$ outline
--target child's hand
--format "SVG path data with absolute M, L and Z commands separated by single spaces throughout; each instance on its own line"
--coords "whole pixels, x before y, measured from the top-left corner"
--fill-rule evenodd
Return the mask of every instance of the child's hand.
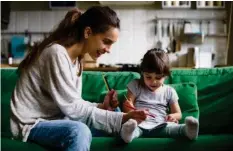
M 167 115 L 165 120 L 168 122 L 173 122 L 178 123 L 178 121 L 172 114 L 168 114 L 170 115 Z
M 135 108 L 133 104 L 131 104 L 133 103 L 127 100 L 126 101 L 125 100 L 123 104 L 124 110 L 126 110 L 128 112 L 132 110 L 135 110 Z
M 117 92 L 115 90 L 111 90 L 111 92 L 110 90 L 106 96 L 105 96 L 103 104 L 105 109 L 108 110 L 112 111 L 116 108 L 117 108 L 119 103 L 117 99 Z

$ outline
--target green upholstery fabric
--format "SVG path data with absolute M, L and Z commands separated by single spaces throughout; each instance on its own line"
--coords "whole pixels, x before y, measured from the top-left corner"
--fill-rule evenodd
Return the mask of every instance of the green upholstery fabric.
M 9 137 L 11 136 L 10 127 L 10 99 L 18 78 L 18 76 L 15 69 L 1 69 L 1 124 L 1 135 L 4 136 Z
M 184 121 L 185 117 L 190 116 L 192 116 L 196 118 L 199 118 L 199 109 L 197 101 L 197 88 L 195 84 L 191 83 L 181 83 L 179 84 L 171 84 L 171 85 L 176 91 L 179 97 L 179 102 L 178 100 L 182 113 L 182 119 L 178 122 L 180 123 L 184 123 Z
M 94 138 L 93 138 L 91 147 L 91 151 L 120 151 L 118 150 L 125 151 L 145 151 L 143 150 L 152 151 L 165 151 L 165 150 L 169 151 L 173 150 L 186 151 L 203 151 L 207 150 L 216 151 L 228 151 L 228 150 L 233 148 L 233 142 L 232 144 L 233 136 L 233 135 L 202 135 L 204 136 L 199 136 L 199 138 L 195 141 L 181 140 L 183 139 L 177 140 L 169 138 L 139 138 L 135 139 L 132 143 L 128 144 L 123 143 L 119 138 L 110 137 Z M 48 149 L 43 148 L 38 145 L 30 143 L 23 143 L 19 141 L 18 141 L 5 138 L 1 139 L 2 146 L 1 144 L 1 150 L 4 151 L 45 151 Z
M 99 100 L 99 96 L 101 92 L 106 91 L 107 89 L 103 80 L 102 75 L 103 74 L 104 74 L 109 84 L 110 88 L 110 89 L 121 90 L 126 88 L 126 85 L 133 79 L 138 78 L 141 76 L 137 73 L 131 72 L 96 72 L 88 71 L 83 73 L 83 83 L 82 96 L 84 100 L 87 100 L 91 102 L 96 102 Z
M 126 144 L 116 138 L 93 138 L 93 142 L 91 146 L 91 151 L 110 151 L 108 150 L 115 151 L 145 151 L 143 150 L 150 151 L 208 151 L 206 150 L 215 151 L 227 151 L 231 149 L 233 149 L 233 145 L 232 141 L 233 139 L 233 135 L 229 135 L 225 134 L 227 135 L 207 135 L 199 136 L 199 138 L 195 141 L 191 141 L 182 139 L 162 138 L 138 138 L 129 144 Z
M 32 143 L 24 143 L 20 141 L 16 140 L 12 140 L 8 138 L 2 138 L 1 141 L 1 150 L 4 151 L 46 151 L 46 149 L 36 144 Z
M 233 67 L 224 67 L 226 68 L 203 69 L 181 70 L 173 70 L 171 75 L 170 80 L 172 84 L 176 83 L 191 82 L 195 83 L 197 85 L 198 97 L 198 103 L 200 111 L 200 133 L 208 134 L 209 133 L 233 133 L 233 109 L 231 108 L 233 105 Z
M 136 139 L 131 143 L 127 145 L 117 138 L 109 137 L 99 137 L 93 138 L 91 150 L 130 150 L 134 151 L 149 150 L 154 150 L 159 151 L 163 150 L 196 151 L 203 151 L 207 150 L 216 151 L 233 150 L 233 138 L 232 131 L 233 124 L 232 120 L 233 114 L 231 107 L 233 104 L 232 97 L 233 99 L 233 67 L 228 68 L 206 69 L 184 70 L 172 70 L 171 76 L 167 78 L 166 82 L 172 85 L 177 91 L 181 101 L 179 102 L 182 109 L 183 115 L 188 114 L 198 117 L 198 113 L 195 104 L 189 104 L 191 99 L 195 97 L 195 88 L 197 88 L 198 103 L 200 112 L 200 135 L 196 141 L 181 140 L 177 140 L 170 138 L 140 138 Z M 30 150 L 39 151 L 47 150 L 33 143 L 25 143 L 10 139 L 11 135 L 9 129 L 10 97 L 18 78 L 15 69 L 1 69 L 1 146 L 3 151 L 19 151 L 17 150 L 32 151 Z M 102 79 L 102 72 L 83 72 L 83 90 L 82 94 L 84 99 L 92 101 L 97 101 L 101 102 L 104 100 L 99 98 L 102 92 L 102 96 L 106 90 L 106 89 Z M 110 87 L 116 89 L 120 95 L 118 96 L 120 100 L 124 100 L 122 94 L 126 93 L 126 85 L 132 80 L 141 76 L 137 73 L 127 72 L 107 72 L 107 78 L 110 84 Z M 187 82 L 193 82 L 197 87 L 193 86 L 192 84 Z M 187 102 L 181 100 L 185 100 L 189 98 Z M 179 84 L 181 83 L 187 83 L 185 84 Z
M 122 109 L 122 106 L 125 99 L 124 94 L 126 97 L 127 91 L 127 89 L 123 89 L 125 90 L 115 90 L 117 91 L 119 104 L 120 109 Z M 103 91 L 100 95 L 98 101 L 99 99 L 98 103 L 102 103 L 104 99 L 104 98 L 108 92 L 109 91 Z
M 118 150 L 125 151 L 145 151 L 143 150 L 150 151 L 165 151 L 165 150 L 169 151 L 173 150 L 186 151 L 203 151 L 207 150 L 216 151 L 228 151 L 233 148 L 233 142 L 232 144 L 233 136 L 233 135 L 229 135 L 225 134 L 227 135 L 205 135 L 199 136 L 199 138 L 195 141 L 182 140 L 182 139 L 178 140 L 170 138 L 139 138 L 135 139 L 132 143 L 128 144 L 123 143 L 119 138 L 109 137 L 100 137 L 93 138 L 91 147 L 91 151 L 120 151 Z M 24 143 L 19 141 L 13 140 L 6 138 L 2 138 L 1 141 L 1 150 L 4 151 L 45 151 L 48 149 L 43 148 L 38 145 L 30 143 Z

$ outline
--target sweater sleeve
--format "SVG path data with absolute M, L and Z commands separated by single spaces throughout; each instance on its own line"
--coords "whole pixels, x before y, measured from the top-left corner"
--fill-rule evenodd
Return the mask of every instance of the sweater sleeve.
M 89 102 L 83 100 L 80 93 L 77 92 L 76 88 L 72 79 L 72 74 L 70 70 L 71 65 L 71 61 L 69 60 L 68 55 L 63 51 L 67 50 L 54 50 L 47 54 L 47 59 L 43 62 L 48 61 L 44 64 L 43 71 L 43 75 L 45 87 L 55 102 L 63 113 L 64 114 L 71 119 L 81 121 L 94 128 L 104 130 L 110 133 L 115 132 L 119 132 L 120 130 L 123 113 L 118 113 L 99 109 L 94 105 Z
M 78 96 L 82 96 L 82 74 L 79 78 L 78 76 L 79 83 L 77 88 L 78 94 Z M 80 98 L 84 101 L 86 102 L 84 103 L 91 105 L 89 106 L 93 106 L 97 107 L 99 103 L 92 102 L 88 101 L 82 99 L 82 97 Z

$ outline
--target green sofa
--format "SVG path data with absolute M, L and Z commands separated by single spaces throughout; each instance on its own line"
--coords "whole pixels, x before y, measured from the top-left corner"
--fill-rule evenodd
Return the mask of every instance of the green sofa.
M 190 141 L 186 139 L 158 138 L 141 138 L 135 139 L 131 144 L 126 144 L 118 137 L 94 137 L 91 146 L 91 150 L 101 151 L 104 150 L 117 150 L 134 151 L 151 150 L 160 151 L 164 150 L 195 151 L 202 151 L 209 150 L 214 151 L 233 150 L 233 71 L 233 67 L 223 67 L 225 68 L 202 69 L 173 69 L 171 75 L 166 79 L 165 83 L 169 84 L 177 90 L 180 99 L 179 101 L 182 111 L 183 117 L 180 123 L 182 123 L 185 117 L 191 115 L 199 119 L 200 123 L 200 130 L 198 139 L 194 141 Z M 1 72 L 1 149 L 4 151 L 24 151 L 28 150 L 39 151 L 43 151 L 47 149 L 36 144 L 30 143 L 24 143 L 18 140 L 13 140 L 11 136 L 9 123 L 10 109 L 10 97 L 18 77 L 15 68 L 7 69 L 2 67 Z M 82 95 L 85 100 L 94 101 L 101 101 L 106 92 L 106 88 L 102 78 L 102 72 L 90 72 L 83 72 L 83 91 Z M 110 87 L 116 89 L 119 95 L 119 100 L 123 101 L 123 96 L 126 92 L 126 85 L 132 80 L 140 77 L 139 73 L 131 72 L 105 72 L 108 82 L 109 80 Z

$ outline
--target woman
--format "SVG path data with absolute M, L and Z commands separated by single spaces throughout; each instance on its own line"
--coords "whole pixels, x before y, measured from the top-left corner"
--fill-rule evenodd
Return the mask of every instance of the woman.
M 82 150 L 89 150 L 91 142 L 91 133 L 89 127 L 92 127 L 98 130 L 103 130 L 108 133 L 119 133 L 121 129 L 121 125 L 129 119 L 133 118 L 139 122 L 145 120 L 147 112 L 143 110 L 137 111 L 133 111 L 129 113 L 113 112 L 104 109 L 109 109 L 109 103 L 111 98 L 116 98 L 116 92 L 112 90 L 106 96 L 103 104 L 91 103 L 82 99 L 81 95 L 82 79 L 82 59 L 85 53 L 89 53 L 92 58 L 96 59 L 106 52 L 109 52 L 112 44 L 117 41 L 119 30 L 119 20 L 115 12 L 108 7 L 103 7 L 97 6 L 89 9 L 83 14 L 76 10 L 69 11 L 56 29 L 46 38 L 40 43 L 35 45 L 32 50 L 22 62 L 19 67 L 20 77 L 13 92 L 11 102 L 11 130 L 15 138 L 19 138 L 25 141 L 31 141 L 47 147 L 55 148 L 67 151 Z

